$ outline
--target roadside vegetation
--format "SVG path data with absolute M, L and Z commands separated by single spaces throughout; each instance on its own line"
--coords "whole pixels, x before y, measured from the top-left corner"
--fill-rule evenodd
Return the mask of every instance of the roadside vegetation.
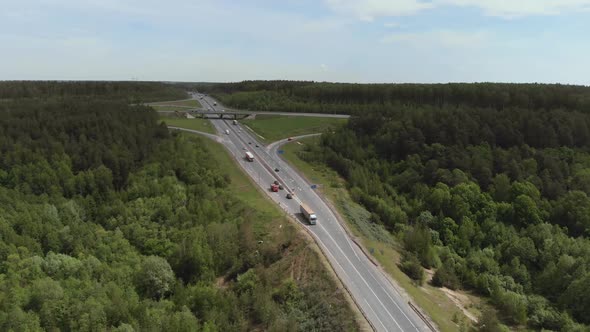
M 160 119 L 170 126 L 180 127 L 200 131 L 213 134 L 217 134 L 215 127 L 211 124 L 210 120 L 199 118 L 189 119 L 183 118 L 161 117 Z
M 186 107 L 178 106 L 169 106 L 151 105 L 150 103 L 150 105 L 154 110 L 159 111 L 175 111 L 184 112 L 188 109 Z
M 276 81 L 250 81 L 238 83 L 203 86 L 228 105 L 251 109 L 302 112 L 350 113 L 354 115 L 346 125 L 322 136 L 317 144 L 306 144 L 296 156 L 309 165 L 326 165 L 340 176 L 353 201 L 365 207 L 371 231 L 379 225 L 399 249 L 399 255 L 392 254 L 386 259 L 414 280 L 415 285 L 431 285 L 446 290 L 466 290 L 486 299 L 495 310 L 483 310 L 476 326 L 487 330 L 531 328 L 537 330 L 586 331 L 590 322 L 590 239 L 590 182 L 587 177 L 590 166 L 590 88 L 582 86 L 527 84 L 342 84 Z
M 289 137 L 294 136 L 316 133 L 322 133 L 331 130 L 346 123 L 347 119 L 315 117 L 269 115 L 264 114 L 262 115 L 256 115 L 255 119 L 240 120 L 241 123 L 246 125 L 259 135 L 264 137 L 263 142 L 269 143 Z
M 201 108 L 202 106 L 200 102 L 198 100 L 194 99 L 184 99 L 186 100 L 182 100 L 162 101 L 149 103 L 150 106 L 160 106 L 158 107 L 167 106 L 176 106 L 180 108 L 185 108 L 189 107 L 196 108 Z
M 0 288 L 0 331 L 40 331 L 44 330 L 83 331 L 245 331 L 258 330 L 281 331 L 348 331 L 358 329 L 349 306 L 315 253 L 283 215 L 258 193 L 248 193 L 248 202 L 242 195 L 253 187 L 220 146 L 194 135 L 171 133 L 148 106 L 133 106 L 126 97 L 119 100 L 106 94 L 94 95 L 97 85 L 73 84 L 27 82 L 25 91 L 33 91 L 41 87 L 66 93 L 66 98 L 50 94 L 31 100 L 17 92 L 0 92 L 9 99 L 0 104 Z M 136 86 L 126 85 L 135 92 Z
M 284 152 L 283 157 L 310 181 L 318 185 L 318 189 L 331 203 L 347 223 L 349 228 L 354 235 L 385 270 L 410 296 L 413 300 L 435 323 L 443 332 L 453 332 L 459 330 L 465 330 L 474 324 L 465 315 L 461 309 L 470 310 L 475 317 L 479 317 L 482 309 L 487 306 L 478 298 L 467 293 L 462 293 L 465 299 L 460 309 L 442 291 L 428 283 L 420 285 L 415 282 L 400 270 L 402 246 L 396 238 L 381 225 L 374 223 L 371 219 L 371 213 L 362 206 L 352 200 L 346 185 L 346 181 L 336 172 L 324 163 L 307 162 L 305 157 L 306 151 L 320 143 L 320 137 L 310 137 L 283 145 Z

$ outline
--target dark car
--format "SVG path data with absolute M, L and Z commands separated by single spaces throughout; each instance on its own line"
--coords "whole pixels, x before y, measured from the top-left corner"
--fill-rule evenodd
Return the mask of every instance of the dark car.
M 274 182 L 275 185 L 279 185 L 279 183 L 276 179 Z
M 279 172 L 279 169 L 277 168 L 274 169 L 275 172 Z
M 289 192 L 286 196 L 287 199 L 292 199 L 293 197 L 294 196 L 290 193 Z
M 283 190 L 284 189 L 282 185 L 279 185 L 279 190 Z

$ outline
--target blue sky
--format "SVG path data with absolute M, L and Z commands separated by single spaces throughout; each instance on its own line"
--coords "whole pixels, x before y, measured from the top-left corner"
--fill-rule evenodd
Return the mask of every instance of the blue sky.
M 118 80 L 235 81 L 250 79 L 286 79 L 347 82 L 525 82 L 566 83 L 590 85 L 590 0 L 261 0 L 163 0 L 0 0 L 0 79 Z

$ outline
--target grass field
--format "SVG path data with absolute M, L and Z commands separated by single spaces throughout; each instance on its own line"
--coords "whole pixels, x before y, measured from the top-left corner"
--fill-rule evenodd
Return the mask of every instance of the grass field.
M 325 299 L 333 314 L 329 319 L 335 319 L 350 322 L 348 330 L 358 331 L 360 326 L 366 326 L 358 311 L 352 309 L 343 294 L 338 288 L 330 271 L 319 254 L 317 247 L 305 238 L 295 225 L 290 222 L 285 213 L 268 198 L 239 166 L 227 150 L 220 144 L 206 138 L 198 138 L 204 141 L 214 161 L 229 179 L 231 184 L 229 189 L 234 196 L 256 210 L 256 220 L 253 230 L 257 241 L 261 241 L 261 251 L 267 247 L 278 246 L 283 247 L 286 242 L 289 246 L 281 255 L 281 259 L 267 267 L 268 271 L 268 276 L 280 281 L 289 278 L 295 279 L 300 286 L 304 288 L 310 286 L 314 291 L 313 296 Z M 191 135 L 186 132 L 181 135 Z
M 241 122 L 249 127 L 258 134 L 264 138 L 263 142 L 268 143 L 291 136 L 295 136 L 314 133 L 320 133 L 335 127 L 346 123 L 347 119 L 314 117 L 294 116 L 266 115 L 257 115 L 255 120 L 241 120 Z
M 186 111 L 187 109 L 186 107 L 174 106 L 169 106 L 153 105 L 149 105 L 157 111 Z
M 319 137 L 314 137 L 301 140 L 302 145 L 295 142 L 287 144 L 283 147 L 285 158 L 311 181 L 319 184 L 319 189 L 328 199 L 346 221 L 354 235 L 361 240 L 364 246 L 395 281 L 407 292 L 417 305 L 425 311 L 443 332 L 460 331 L 461 325 L 470 326 L 470 322 L 460 309 L 439 289 L 426 283 L 422 286 L 418 286 L 405 274 L 399 268 L 397 264 L 400 258 L 399 244 L 384 228 L 370 222 L 370 213 L 352 200 L 345 186 L 345 181 L 336 172 L 324 165 L 310 164 L 301 159 L 298 154 L 306 144 L 317 144 Z M 472 304 L 468 306 L 468 310 L 478 316 L 480 313 L 477 307 L 481 305 L 480 299 L 465 293 L 460 293 L 467 297 Z
M 216 133 L 215 127 L 211 124 L 209 120 L 199 118 L 191 119 L 177 118 L 173 118 L 161 117 L 160 119 L 170 126 L 180 127 L 195 130 L 201 131 L 213 134 L 217 134 Z
M 149 105 L 154 106 L 162 105 L 183 106 L 187 106 L 191 107 L 200 108 L 201 106 L 200 102 L 198 100 L 192 99 L 185 99 L 187 100 L 167 101 L 149 103 Z

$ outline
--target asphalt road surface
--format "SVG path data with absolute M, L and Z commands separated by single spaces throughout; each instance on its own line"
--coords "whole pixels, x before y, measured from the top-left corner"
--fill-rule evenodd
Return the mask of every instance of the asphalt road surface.
M 242 167 L 269 195 L 281 208 L 294 217 L 306 227 L 316 239 L 322 250 L 347 289 L 373 328 L 378 331 L 431 331 L 427 325 L 410 306 L 406 297 L 399 293 L 385 274 L 369 260 L 355 243 L 350 238 L 338 221 L 334 213 L 311 186 L 278 155 L 279 148 L 286 140 L 276 142 L 266 147 L 255 139 L 253 135 L 239 124 L 235 125 L 231 120 L 211 120 L 219 133 L 217 140 L 226 146 Z M 317 214 L 317 225 L 309 225 L 299 212 L 301 202 L 306 203 Z M 221 105 L 213 106 L 213 99 L 207 96 L 199 101 L 206 107 L 210 107 L 214 110 L 223 109 Z M 286 189 L 277 192 L 270 192 L 270 184 L 276 180 Z M 248 162 L 245 158 L 245 151 L 250 151 L 254 156 L 254 162 Z M 286 199 L 287 192 L 295 194 L 293 199 Z

